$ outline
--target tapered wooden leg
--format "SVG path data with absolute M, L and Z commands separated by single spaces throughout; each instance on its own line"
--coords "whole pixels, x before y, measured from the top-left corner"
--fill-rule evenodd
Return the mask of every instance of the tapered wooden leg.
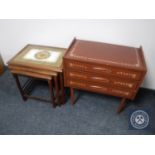
M 123 112 L 124 107 L 125 109 L 126 102 L 126 98 L 124 98 L 122 99 L 117 111 L 119 114 L 122 110 Z
M 21 86 L 19 79 L 17 74 L 13 74 L 13 76 L 15 80 L 20 93 L 24 101 L 28 100 L 27 99 L 24 95 L 24 93 Z
M 65 99 L 64 86 L 63 79 L 63 75 L 64 74 L 60 73 L 60 80 L 61 94 L 61 104 L 64 104 L 65 103 L 64 99 L 65 101 L 64 97 Z
M 70 87 L 70 95 L 71 99 L 71 103 L 73 106 L 75 102 L 74 95 L 74 89 Z
M 54 76 L 54 80 L 55 88 L 55 103 L 56 101 L 58 105 L 59 99 L 59 92 L 58 81 L 57 76 Z
M 57 107 L 56 106 L 53 93 L 53 87 L 52 80 L 53 79 L 49 80 L 48 81 L 50 92 L 51 101 L 53 105 L 53 107 Z

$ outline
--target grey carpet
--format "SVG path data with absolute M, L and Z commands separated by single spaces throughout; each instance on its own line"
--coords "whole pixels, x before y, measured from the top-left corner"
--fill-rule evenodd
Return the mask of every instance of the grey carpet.
M 106 134 L 155 134 L 154 116 L 155 112 L 155 91 L 144 89 L 141 88 L 134 101 L 128 101 L 128 104 L 126 108 L 122 113 L 118 114 L 117 115 L 116 111 L 121 99 L 114 97 L 82 91 L 78 91 L 79 98 L 74 106 L 70 105 L 69 99 L 67 99 L 66 104 L 60 107 L 53 108 L 50 103 L 46 103 L 39 101 L 33 100 L 29 100 L 25 102 L 22 100 L 20 95 L 15 84 L 15 82 L 12 76 L 7 69 L 4 74 L 0 78 L 0 134 L 53 134 L 88 134 L 93 134 L 97 135 Z M 146 130 L 132 130 L 129 125 L 129 113 L 135 109 L 148 109 L 150 117 L 150 128 Z M 35 89 L 35 93 L 40 96 L 48 96 L 48 87 L 42 83 Z

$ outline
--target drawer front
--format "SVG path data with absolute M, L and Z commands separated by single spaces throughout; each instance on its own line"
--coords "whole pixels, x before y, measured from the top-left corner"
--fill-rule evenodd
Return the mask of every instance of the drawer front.
M 97 84 L 93 84 L 89 83 L 81 82 L 74 80 L 67 80 L 67 85 L 71 87 L 81 89 L 95 92 L 104 93 L 108 92 L 108 87 L 106 86 L 101 85 Z
M 103 85 L 95 83 L 91 83 L 80 80 L 82 81 L 80 81 L 72 79 L 68 79 L 67 82 L 67 86 L 79 89 L 91 91 L 96 92 L 102 93 L 115 96 L 120 97 L 132 98 L 133 94 L 133 91 L 125 89 L 123 89 L 119 88 L 106 85 Z
M 103 75 L 108 75 L 122 78 L 124 79 L 139 80 L 141 79 L 141 75 L 140 72 L 133 71 L 124 69 L 115 68 L 110 66 L 91 64 L 84 63 L 82 62 L 72 61 L 70 62 L 66 62 L 66 67 L 69 69 L 78 71 L 82 71 L 86 72 L 95 73 Z
M 73 62 L 74 61 L 70 62 L 67 62 L 66 67 L 73 70 L 86 71 L 86 72 L 99 73 L 111 74 L 112 73 L 112 69 L 110 67 L 106 67 L 105 65 L 105 67 L 100 65 L 86 64 L 88 63 Z
M 82 81 L 87 83 L 88 82 L 95 83 L 103 85 L 108 85 L 120 88 L 124 88 L 128 90 L 132 90 L 136 89 L 137 85 L 137 82 L 129 81 L 131 80 L 126 80 L 118 78 L 110 77 L 102 75 L 86 73 L 84 72 L 68 71 L 66 74 L 67 78 L 71 79 L 76 80 Z
M 122 97 L 131 98 L 132 94 L 132 92 L 127 90 L 123 90 L 119 88 L 110 88 L 109 90 L 112 95 Z
M 82 72 L 68 71 L 66 75 L 67 75 L 68 78 L 81 81 L 82 80 L 84 82 L 89 82 L 93 83 L 106 84 L 108 85 L 110 81 L 111 80 L 107 77 L 105 77 L 102 75 L 87 74 L 83 72 L 82 74 Z
M 120 88 L 120 87 L 132 90 L 136 89 L 137 85 L 138 85 L 137 82 L 129 81 L 130 80 L 126 80 L 119 78 L 121 79 L 116 78 L 112 78 L 111 82 L 111 86 L 117 87 Z
M 141 78 L 141 74 L 138 72 L 128 70 L 122 69 L 115 69 L 113 72 L 114 75 L 118 77 L 127 79 L 140 80 Z

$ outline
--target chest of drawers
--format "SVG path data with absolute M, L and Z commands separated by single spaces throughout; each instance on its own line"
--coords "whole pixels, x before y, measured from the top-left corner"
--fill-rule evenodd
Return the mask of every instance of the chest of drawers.
M 74 89 L 80 89 L 95 92 L 111 95 L 122 98 L 121 104 L 118 109 L 118 112 L 122 111 L 125 106 L 125 99 L 134 99 L 146 73 L 146 66 L 143 54 L 142 47 L 138 48 L 115 45 L 97 42 L 87 41 L 74 39 L 69 48 L 64 58 L 64 83 L 66 87 L 70 87 L 71 93 L 71 100 L 74 104 Z

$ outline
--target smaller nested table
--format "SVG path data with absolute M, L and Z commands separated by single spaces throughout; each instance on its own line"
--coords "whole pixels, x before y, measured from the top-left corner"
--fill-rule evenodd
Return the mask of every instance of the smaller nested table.
M 62 48 L 45 46 L 35 45 L 30 45 L 30 44 L 25 47 L 16 55 L 8 62 L 8 66 L 13 76 L 14 77 L 20 93 L 25 102 L 28 98 L 35 99 L 53 103 L 53 108 L 64 103 L 64 91 L 63 76 L 63 72 L 62 59 L 66 50 L 66 49 Z M 34 83 L 32 83 L 37 79 L 45 80 L 48 82 L 50 93 L 50 99 L 47 99 L 30 95 L 29 93 Z M 19 79 L 19 78 L 19 76 L 23 76 L 28 77 L 28 79 L 22 86 Z

